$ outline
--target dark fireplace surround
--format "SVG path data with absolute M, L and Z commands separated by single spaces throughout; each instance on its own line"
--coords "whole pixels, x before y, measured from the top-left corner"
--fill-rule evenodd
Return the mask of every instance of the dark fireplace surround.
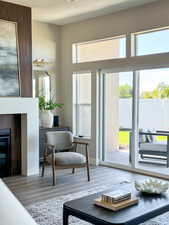
M 6 177 L 11 175 L 11 129 L 0 129 L 0 177 Z
M 0 165 L 0 178 L 9 176 L 20 175 L 21 173 L 21 114 L 15 115 L 10 114 L 12 115 L 0 115 Z

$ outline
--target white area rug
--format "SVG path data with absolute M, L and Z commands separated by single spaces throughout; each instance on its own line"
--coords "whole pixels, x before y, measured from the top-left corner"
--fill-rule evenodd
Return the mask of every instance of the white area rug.
M 116 185 L 107 186 L 103 186 L 93 190 L 92 189 L 81 192 L 76 193 L 67 195 L 65 195 L 55 198 L 41 202 L 36 203 L 31 205 L 27 207 L 27 209 L 32 216 L 39 225 L 62 225 L 62 207 L 64 203 L 65 202 L 85 196 L 92 194 L 109 189 L 110 188 L 120 184 L 116 184 Z M 154 218 L 142 224 L 143 225 L 169 225 L 169 212 Z M 89 225 L 89 223 L 85 222 L 74 217 L 70 217 L 69 222 L 70 225 Z M 129 182 L 122 182 L 123 184 Z

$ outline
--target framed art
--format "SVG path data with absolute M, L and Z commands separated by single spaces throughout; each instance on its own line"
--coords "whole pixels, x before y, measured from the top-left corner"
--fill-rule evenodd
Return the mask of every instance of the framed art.
M 20 73 L 19 56 L 18 35 L 17 27 L 17 23 L 3 20 L 0 20 L 0 72 L 0 97 L 6 97 L 10 96 L 15 97 L 19 97 L 21 93 L 20 92 Z

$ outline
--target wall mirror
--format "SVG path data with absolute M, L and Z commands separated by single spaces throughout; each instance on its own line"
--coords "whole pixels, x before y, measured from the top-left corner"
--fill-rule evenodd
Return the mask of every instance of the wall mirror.
M 42 71 L 34 70 L 33 73 L 33 97 L 45 96 L 46 101 L 48 101 L 51 97 L 51 78 L 50 74 L 46 71 L 40 70 Z

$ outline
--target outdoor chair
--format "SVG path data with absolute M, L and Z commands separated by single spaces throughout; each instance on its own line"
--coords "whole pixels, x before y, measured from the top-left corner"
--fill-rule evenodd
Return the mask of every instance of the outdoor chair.
M 156 132 L 146 131 L 144 132 L 140 131 L 139 134 L 139 153 L 141 157 L 141 159 L 152 159 L 165 160 L 166 162 L 167 167 L 169 167 L 169 132 Z M 157 141 L 155 137 L 157 137 L 158 136 L 163 136 L 167 137 L 167 141 Z

